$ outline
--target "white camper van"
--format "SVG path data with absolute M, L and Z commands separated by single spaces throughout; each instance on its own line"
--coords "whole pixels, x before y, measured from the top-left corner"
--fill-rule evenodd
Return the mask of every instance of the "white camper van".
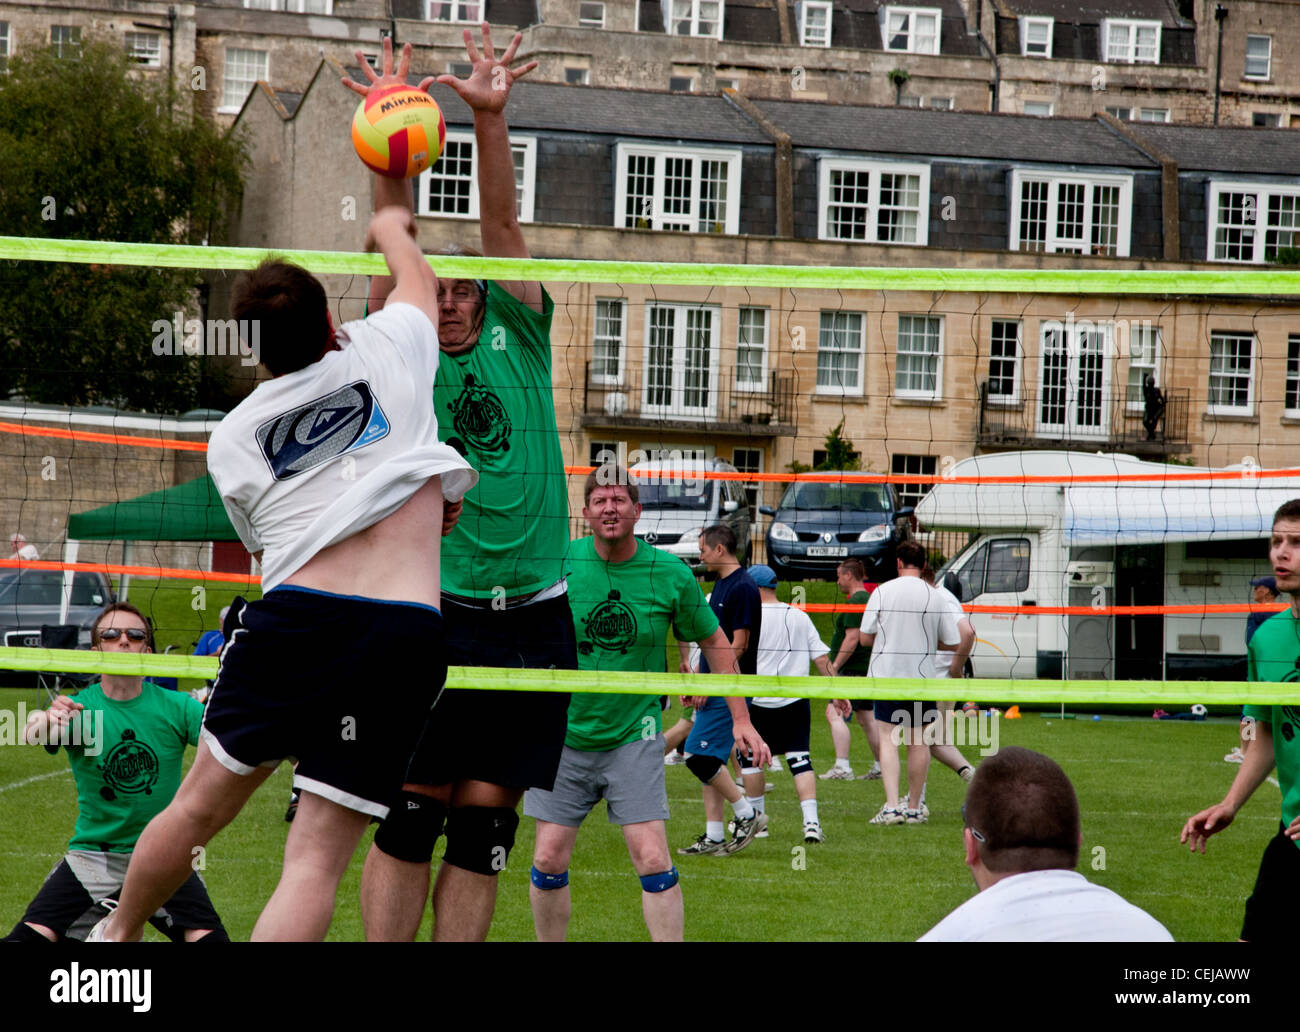
M 939 483 L 916 505 L 916 517 L 927 530 L 970 531 L 971 542 L 939 572 L 956 574 L 965 604 L 1030 607 L 1195 605 L 1251 602 L 1250 578 L 1269 573 L 1267 554 L 1274 510 L 1300 493 L 1300 478 L 1267 478 L 1251 467 L 1233 467 L 1233 479 L 1127 482 L 1111 478 L 1153 474 L 1176 476 L 1211 471 L 1142 461 L 1131 456 L 1057 451 L 1029 451 L 985 455 L 964 460 L 949 468 L 952 477 L 1089 477 L 1097 480 L 1071 483 Z M 971 614 L 978 638 L 971 660 L 975 677 L 1102 679 L 1246 679 L 1245 612 L 1240 613 L 1148 616 Z

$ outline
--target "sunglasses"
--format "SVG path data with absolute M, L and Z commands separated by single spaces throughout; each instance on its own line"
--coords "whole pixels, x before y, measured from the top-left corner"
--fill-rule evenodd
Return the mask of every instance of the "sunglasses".
M 966 814 L 964 802 L 961 807 L 961 814 L 963 822 L 971 831 L 974 838 L 981 843 L 986 843 L 986 839 L 984 835 L 966 821 Z
M 108 628 L 99 632 L 99 639 L 106 641 L 116 641 L 125 633 L 130 641 L 139 642 L 146 640 L 147 636 L 147 632 L 143 629 L 135 628 L 130 628 L 125 630 L 118 628 Z

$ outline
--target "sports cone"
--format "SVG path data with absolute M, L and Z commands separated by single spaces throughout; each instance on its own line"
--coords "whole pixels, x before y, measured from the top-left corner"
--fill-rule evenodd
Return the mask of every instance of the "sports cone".
M 1010 707 L 1003 713 L 1003 718 L 1009 720 L 1022 718 L 1017 704 Z

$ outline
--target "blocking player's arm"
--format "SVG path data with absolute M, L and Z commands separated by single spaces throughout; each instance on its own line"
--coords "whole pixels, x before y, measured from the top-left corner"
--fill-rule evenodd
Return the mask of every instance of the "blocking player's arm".
M 374 200 L 375 212 L 385 207 L 400 207 L 414 214 L 413 194 L 410 180 L 398 180 L 374 174 Z M 382 309 L 395 286 L 395 280 L 391 275 L 371 276 L 367 301 L 367 314 L 372 314 Z
M 1205 852 L 1207 839 L 1230 825 L 1237 813 L 1273 769 L 1275 761 L 1272 728 L 1265 721 L 1256 721 L 1255 737 L 1247 741 L 1243 760 L 1227 794 L 1221 802 L 1205 809 L 1188 819 L 1180 836 L 1180 842 L 1187 844 L 1190 850 Z
M 453 88 L 473 111 L 477 154 L 481 246 L 485 257 L 530 258 L 517 215 L 515 171 L 504 110 L 513 82 L 538 66 L 535 60 L 515 69 L 509 68 L 523 35 L 517 32 L 499 60 L 495 55 L 489 24 L 484 21 L 481 25 L 483 52 L 474 45 L 472 31 L 465 29 L 464 39 L 471 66 L 470 78 L 462 80 L 450 74 L 439 76 L 437 81 Z M 518 300 L 539 312 L 543 309 L 542 287 L 539 282 L 508 281 L 497 283 Z
M 381 209 L 372 217 L 366 239 L 367 249 L 377 249 L 382 252 L 396 283 L 388 298 L 390 302 L 411 304 L 425 313 L 435 328 L 438 324 L 437 295 L 437 278 L 412 237 L 413 218 L 409 211 L 396 205 Z

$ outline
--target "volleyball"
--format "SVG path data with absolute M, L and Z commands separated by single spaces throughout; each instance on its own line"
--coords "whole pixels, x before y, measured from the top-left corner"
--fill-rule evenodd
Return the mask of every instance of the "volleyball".
M 365 165 L 380 175 L 396 179 L 413 178 L 436 162 L 442 150 L 446 136 L 445 120 L 436 102 L 426 93 L 409 86 L 399 85 L 380 90 L 372 90 L 359 104 L 352 123 L 352 139 L 355 150 Z

